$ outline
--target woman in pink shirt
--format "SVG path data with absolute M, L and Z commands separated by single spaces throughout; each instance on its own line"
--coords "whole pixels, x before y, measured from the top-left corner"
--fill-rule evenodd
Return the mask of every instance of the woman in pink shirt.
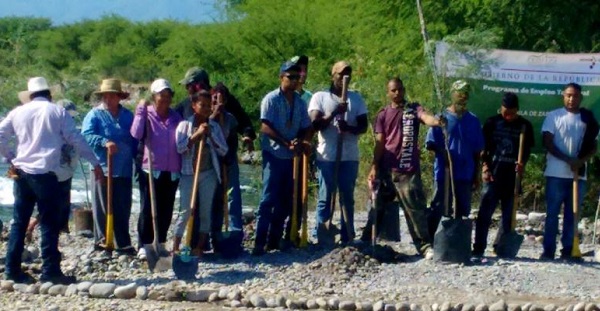
M 168 230 L 171 222 L 176 192 L 178 187 L 181 168 L 181 158 L 177 151 L 175 133 L 177 126 L 182 118 L 176 111 L 170 108 L 174 92 L 169 82 L 164 79 L 157 79 L 151 84 L 152 102 L 141 101 L 136 108 L 131 131 L 132 136 L 145 144 L 140 181 L 141 210 L 138 223 L 138 232 L 141 246 L 137 256 L 145 259 L 144 245 L 151 244 L 154 238 L 148 180 L 151 171 L 154 181 L 157 208 L 158 238 L 161 246 L 164 250 Z M 151 154 L 153 167 L 149 168 L 148 159 L 148 150 Z

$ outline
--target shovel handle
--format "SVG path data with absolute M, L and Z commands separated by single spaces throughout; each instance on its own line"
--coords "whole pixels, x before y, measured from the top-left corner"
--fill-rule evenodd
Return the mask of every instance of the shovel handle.
M 579 186 L 578 188 L 579 179 L 578 172 L 574 172 L 573 185 L 573 222 L 574 222 L 573 226 L 574 234 L 573 243 L 571 252 L 571 256 L 579 259 L 582 255 L 579 246 L 578 216 L 579 202 Z
M 192 235 L 194 221 L 194 217 L 197 207 L 198 186 L 200 173 L 200 167 L 202 159 L 203 149 L 205 144 L 206 136 L 202 135 L 197 152 L 195 165 L 193 182 L 192 187 L 192 191 L 190 201 L 190 216 L 188 219 L 186 227 L 186 231 L 185 246 L 190 247 L 193 233 Z
M 112 156 L 107 150 L 107 195 L 106 193 L 107 201 L 106 207 L 107 205 L 106 231 L 106 235 L 105 248 L 108 250 L 114 250 L 114 228 L 113 205 L 113 177 L 112 179 L 113 169 Z
M 293 194 L 292 211 L 291 220 L 290 239 L 292 243 L 297 243 L 298 233 L 298 219 L 297 215 L 298 209 L 298 197 L 299 175 L 299 170 L 298 166 L 300 161 L 299 160 L 300 155 L 294 155 L 293 160 Z
M 521 180 L 521 175 L 517 171 L 515 175 L 515 180 L 513 202 L 513 206 L 511 216 L 511 231 L 514 231 L 516 227 L 516 216 L 520 201 L 519 200 L 519 191 Z M 523 165 L 523 153 L 525 137 L 526 126 L 523 124 L 519 137 L 519 143 L 518 150 L 517 165 Z
M 302 209 L 302 230 L 301 234 L 300 247 L 304 247 L 308 246 L 308 228 L 307 219 L 308 197 L 308 163 L 309 159 L 307 154 L 303 153 L 302 158 L 302 189 L 301 193 Z
M 229 217 L 228 196 L 229 187 L 228 176 L 228 168 L 226 164 L 222 164 L 222 172 L 223 194 L 223 220 L 225 233 L 229 231 Z

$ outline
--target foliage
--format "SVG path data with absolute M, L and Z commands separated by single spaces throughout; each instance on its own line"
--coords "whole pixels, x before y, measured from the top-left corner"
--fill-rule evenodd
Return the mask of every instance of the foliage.
M 310 56 L 310 71 L 306 89 L 317 91 L 329 86 L 329 69 L 336 60 L 345 59 L 353 65 L 354 71 L 351 87 L 361 93 L 367 102 L 371 118 L 386 104 L 385 84 L 392 76 L 400 76 L 405 82 L 408 99 L 421 102 L 429 111 L 436 112 L 442 108 L 435 103 L 431 73 L 425 61 L 415 1 L 375 0 L 348 0 L 344 1 L 304 0 L 291 2 L 272 0 L 218 0 L 224 4 L 226 21 L 196 25 L 168 20 L 137 23 L 112 15 L 93 21 L 89 20 L 70 25 L 52 26 L 50 20 L 37 18 L 0 18 L 0 112 L 5 112 L 17 103 L 17 92 L 24 89 L 28 76 L 45 76 L 55 87 L 54 98 L 68 97 L 78 103 L 82 111 L 85 96 L 97 87 L 102 78 L 115 77 L 134 84 L 148 85 L 155 78 L 164 77 L 173 83 L 177 102 L 185 97 L 185 89 L 177 84 L 189 66 L 204 67 L 211 74 L 211 82 L 224 81 L 239 99 L 254 120 L 258 120 L 259 104 L 262 96 L 278 86 L 277 71 L 280 63 L 294 55 L 305 54 Z M 488 48 L 493 47 L 522 50 L 565 52 L 596 52 L 600 50 L 600 4 L 592 0 L 572 2 L 553 0 L 441 0 L 424 2 L 424 12 L 431 40 L 443 40 L 465 46 Z M 531 164 L 527 175 L 526 199 L 544 186 L 541 172 L 543 159 Z M 361 175 L 365 174 L 372 155 L 373 136 L 368 134 L 361 137 Z M 431 185 L 431 155 L 423 153 L 424 183 Z

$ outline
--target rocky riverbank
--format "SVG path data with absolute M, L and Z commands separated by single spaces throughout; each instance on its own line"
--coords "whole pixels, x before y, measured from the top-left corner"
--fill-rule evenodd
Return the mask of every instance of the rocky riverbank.
M 535 213 L 528 215 L 519 215 L 519 230 L 527 235 L 517 259 L 511 260 L 498 259 L 491 254 L 483 260 L 471 265 L 437 264 L 417 256 L 402 220 L 402 241 L 375 249 L 375 259 L 370 245 L 358 243 L 329 250 L 312 245 L 305 249 L 294 249 L 283 252 L 273 252 L 257 258 L 246 254 L 235 260 L 224 260 L 208 253 L 200 264 L 196 281 L 177 281 L 172 271 L 150 274 L 146 269 L 145 262 L 133 257 L 106 254 L 93 251 L 90 238 L 73 233 L 61 236 L 60 243 L 64 258 L 63 269 L 66 273 L 76 275 L 80 283 L 68 286 L 47 284 L 22 285 L 4 281 L 0 284 L 0 310 L 175 310 L 259 307 L 263 308 L 365 310 L 480 311 L 589 311 L 600 310 L 594 302 L 600 302 L 600 267 L 592 256 L 586 256 L 581 264 L 563 261 L 545 262 L 537 260 L 541 252 L 541 237 L 544 215 Z M 40 264 L 37 235 L 28 247 L 26 268 L 35 274 L 39 273 Z M 583 220 L 579 226 L 583 234 L 582 250 L 589 255 L 593 253 L 590 222 Z M 366 222 L 366 213 L 360 213 L 356 216 L 358 229 Z M 6 249 L 6 228 L 0 246 L 0 256 L 4 256 Z M 380 256 L 382 252 L 386 253 L 385 260 Z

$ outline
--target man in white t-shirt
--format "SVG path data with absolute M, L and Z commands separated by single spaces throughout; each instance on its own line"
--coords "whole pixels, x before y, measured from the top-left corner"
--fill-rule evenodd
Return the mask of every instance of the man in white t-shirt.
M 598 124 L 591 111 L 580 107 L 582 97 L 580 84 L 571 83 L 566 85 L 563 91 L 563 99 L 564 107 L 549 112 L 542 126 L 543 145 L 547 152 L 547 159 L 545 172 L 546 180 L 546 193 L 547 215 L 546 219 L 543 246 L 544 250 L 540 258 L 544 260 L 553 260 L 556 249 L 556 236 L 558 232 L 558 216 L 562 204 L 564 204 L 564 221 L 561 241 L 563 248 L 561 252 L 561 259 L 574 259 L 571 253 L 574 238 L 573 187 L 574 173 L 579 175 L 578 190 L 579 198 L 578 202 L 580 208 L 586 187 L 586 163 L 596 152 L 597 147 L 596 137 L 598 133 Z
M 331 205 L 332 195 L 337 190 L 339 194 L 339 204 L 347 210 L 348 225 L 345 222 L 341 214 L 341 242 L 347 242 L 352 241 L 355 235 L 353 222 L 354 204 L 354 190 L 358 173 L 359 157 L 358 139 L 360 135 L 366 132 L 368 125 L 366 104 L 358 92 L 347 91 L 347 101 L 343 104 L 341 98 L 343 76 L 352 74 L 352 69 L 349 63 L 342 60 L 334 64 L 331 72 L 332 82 L 329 90 L 315 93 L 312 97 L 308 107 L 309 114 L 314 128 L 318 133 L 317 156 L 317 167 L 319 175 L 319 196 L 317 206 L 317 227 L 328 221 L 332 214 Z M 337 150 L 339 137 L 343 139 L 342 150 Z M 337 165 L 336 157 L 340 157 Z

